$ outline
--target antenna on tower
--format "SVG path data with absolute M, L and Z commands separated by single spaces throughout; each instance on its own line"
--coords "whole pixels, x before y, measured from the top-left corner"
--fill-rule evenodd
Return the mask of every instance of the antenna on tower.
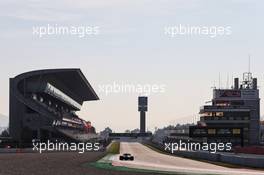
M 221 87 L 221 76 L 219 71 L 219 75 L 218 79 L 219 77 L 219 83 L 218 81 L 219 85 L 219 90 Z
M 234 86 L 233 79 L 233 75 L 232 73 L 231 80 L 231 87 L 233 90 Z
M 227 76 L 226 89 L 230 88 L 229 87 L 229 74 L 227 74 Z
M 215 79 L 213 82 L 213 86 L 210 88 L 216 89 Z
M 251 62 L 250 53 L 248 56 L 248 71 L 250 74 Z
M 248 72 L 245 72 L 243 75 L 243 86 L 245 89 L 249 89 L 252 88 L 252 82 L 253 84 L 252 80 L 253 82 L 252 73 L 250 71 L 250 67 L 251 67 L 250 63 L 251 59 L 250 58 L 250 53 L 248 56 Z

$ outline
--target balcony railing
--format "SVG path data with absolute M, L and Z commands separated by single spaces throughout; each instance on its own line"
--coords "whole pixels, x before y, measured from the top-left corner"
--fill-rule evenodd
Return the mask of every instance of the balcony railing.
M 200 113 L 203 112 L 223 111 L 244 111 L 246 112 L 251 110 L 253 108 L 250 106 L 218 106 L 204 105 L 206 106 L 201 106 L 200 109 Z

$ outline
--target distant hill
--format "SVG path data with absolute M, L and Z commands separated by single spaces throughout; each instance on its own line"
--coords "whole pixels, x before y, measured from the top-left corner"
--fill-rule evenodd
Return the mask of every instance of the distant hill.
M 2 114 L 0 114 L 0 127 L 8 127 L 9 119 L 10 118 Z

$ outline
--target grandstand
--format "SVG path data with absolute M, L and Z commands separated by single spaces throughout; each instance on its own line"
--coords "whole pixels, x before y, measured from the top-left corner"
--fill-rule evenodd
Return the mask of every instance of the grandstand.
M 9 128 L 12 139 L 21 145 L 29 143 L 32 143 L 32 139 L 35 139 L 43 141 L 58 139 L 64 140 L 85 141 L 98 136 L 94 133 L 87 133 L 87 122 L 79 117 L 76 112 L 81 110 L 81 107 L 84 101 L 99 100 L 97 95 L 83 74 L 80 69 L 48 69 L 46 70 L 41 70 L 24 73 L 10 79 L 10 109 Z

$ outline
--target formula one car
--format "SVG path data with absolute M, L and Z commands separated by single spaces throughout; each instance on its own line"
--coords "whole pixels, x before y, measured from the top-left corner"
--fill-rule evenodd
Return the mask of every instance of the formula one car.
M 134 156 L 132 156 L 132 155 L 128 153 L 124 153 L 124 154 L 119 156 L 119 159 L 122 160 L 128 160 L 133 161 L 134 160 Z

